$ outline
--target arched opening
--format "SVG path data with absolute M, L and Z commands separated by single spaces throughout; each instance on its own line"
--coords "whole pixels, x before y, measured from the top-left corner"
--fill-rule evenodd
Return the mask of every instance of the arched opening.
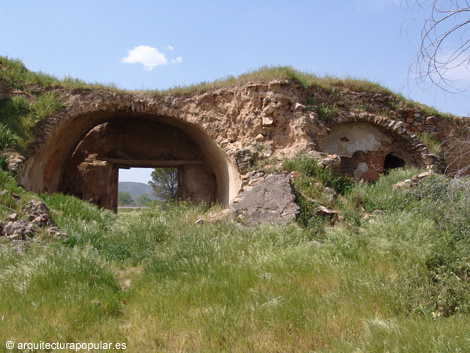
M 336 154 L 341 158 L 340 173 L 351 177 L 357 180 L 370 181 L 376 181 L 382 173 L 394 168 L 402 167 L 407 164 L 420 166 L 422 163 L 421 156 L 413 150 L 413 145 L 406 139 L 394 133 L 365 122 L 343 123 L 331 127 L 329 134 L 322 143 L 322 149 L 331 154 Z M 404 156 L 403 158 L 397 157 L 397 155 Z
M 37 152 L 29 158 L 20 176 L 20 182 L 28 189 L 41 193 L 61 192 L 74 195 L 97 204 L 102 207 L 117 211 L 118 178 L 119 168 L 178 168 L 179 197 L 184 200 L 190 200 L 198 204 L 202 202 L 209 204 L 216 202 L 227 204 L 238 190 L 236 168 L 210 136 L 199 126 L 177 119 L 143 113 L 117 112 L 94 112 L 70 118 L 55 129 Z
M 59 187 L 59 191 L 91 201 L 102 207 L 117 211 L 117 195 L 118 169 L 135 167 L 158 168 L 169 168 L 178 170 L 178 199 L 189 200 L 197 204 L 202 203 L 209 205 L 217 201 L 217 180 L 209 157 L 205 155 L 201 147 L 184 131 L 164 123 L 141 118 L 120 118 L 96 126 L 87 133 L 77 146 L 67 162 Z
M 403 159 L 393 155 L 394 154 L 387 154 L 384 161 L 384 169 L 385 173 L 393 169 L 401 168 L 405 167 L 406 163 Z

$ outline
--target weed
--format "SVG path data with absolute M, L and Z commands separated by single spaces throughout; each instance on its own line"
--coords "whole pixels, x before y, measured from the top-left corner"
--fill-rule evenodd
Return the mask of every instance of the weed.
M 442 148 L 440 142 L 435 138 L 424 132 L 418 135 L 418 137 L 421 142 L 426 146 L 430 153 L 434 154 L 434 155 L 438 156 L 442 153 Z
M 20 144 L 21 138 L 13 132 L 6 126 L 1 123 L 0 124 L 0 149 L 2 150 L 6 150 L 10 148 L 14 148 L 19 146 Z
M 317 110 L 318 117 L 321 121 L 325 122 L 338 115 L 338 108 L 335 104 L 331 105 L 327 105 L 327 104 L 322 103 L 318 105 Z
M 53 115 L 64 106 L 58 95 L 53 91 L 38 96 L 31 104 L 25 96 L 19 95 L 8 98 L 0 102 L 0 148 L 4 150 L 9 149 L 15 149 L 24 150 L 27 144 L 31 143 L 34 139 L 37 126 L 44 121 L 46 117 Z
M 304 174 L 308 177 L 314 177 L 321 181 L 326 186 L 334 189 L 336 193 L 343 195 L 349 192 L 354 184 L 352 179 L 345 177 L 333 175 L 328 169 L 322 167 L 313 159 L 307 157 L 305 153 L 300 153 L 295 159 L 284 161 L 283 168 L 288 171 L 298 171 Z
M 0 170 L 6 171 L 8 170 L 8 166 L 9 164 L 8 160 L 4 155 L 0 155 Z

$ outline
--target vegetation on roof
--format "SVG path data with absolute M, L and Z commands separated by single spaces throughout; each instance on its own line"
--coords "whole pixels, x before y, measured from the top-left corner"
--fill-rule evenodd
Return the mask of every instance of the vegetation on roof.
M 416 103 L 401 96 L 378 84 L 365 80 L 327 76 L 321 77 L 297 70 L 290 66 L 266 66 L 238 76 L 231 76 L 211 82 L 205 82 L 183 87 L 177 86 L 167 90 L 153 91 L 134 91 L 131 93 L 163 98 L 168 95 L 185 96 L 199 93 L 210 90 L 233 87 L 249 83 L 271 82 L 275 80 L 287 80 L 302 87 L 310 98 L 306 98 L 304 102 L 308 109 L 313 110 L 318 113 L 320 119 L 326 121 L 339 113 L 341 104 L 343 110 L 352 109 L 357 109 L 387 116 L 394 119 L 398 109 L 405 107 L 418 107 L 426 114 L 440 115 L 435 109 Z M 97 83 L 89 83 L 67 76 L 61 79 L 41 72 L 32 72 L 19 60 L 0 56 L 0 83 L 5 84 L 15 90 L 15 94 L 0 102 L 0 150 L 13 149 L 25 151 L 31 143 L 35 141 L 35 137 L 40 130 L 41 124 L 47 117 L 56 114 L 65 104 L 61 96 L 62 91 L 72 91 L 76 90 L 94 93 L 105 91 L 120 92 L 132 92 L 118 89 L 115 85 L 105 85 Z M 370 102 L 376 94 L 388 97 L 387 103 L 381 104 L 379 108 L 367 103 L 361 99 L 357 100 L 347 96 L 347 92 L 371 94 Z
M 321 77 L 314 74 L 300 71 L 290 66 L 265 66 L 237 76 L 230 76 L 210 82 L 201 82 L 193 85 L 185 86 L 178 86 L 165 90 L 146 91 L 146 92 L 161 95 L 169 94 L 180 95 L 188 95 L 214 89 L 232 87 L 244 84 L 250 82 L 269 82 L 275 80 L 289 80 L 300 85 L 306 89 L 310 87 L 318 87 L 330 92 L 333 89 L 344 88 L 356 91 L 363 91 L 372 93 L 393 94 L 390 90 L 378 84 L 365 80 L 357 79 L 348 77 L 344 78 L 340 78 L 332 76 L 325 76 Z M 18 89 L 27 90 L 29 89 L 34 91 L 34 87 L 43 88 L 50 86 L 57 88 L 73 89 L 96 90 L 106 90 L 119 91 L 115 85 L 111 84 L 107 85 L 96 83 L 87 83 L 81 80 L 67 76 L 62 79 L 40 72 L 35 72 L 29 71 L 21 61 L 17 59 L 10 59 L 6 57 L 0 56 L 0 81 L 5 82 Z M 120 90 L 124 92 L 130 91 Z

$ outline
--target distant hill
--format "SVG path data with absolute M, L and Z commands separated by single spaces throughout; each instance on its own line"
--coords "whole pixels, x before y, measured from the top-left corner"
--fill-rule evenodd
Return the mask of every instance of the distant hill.
M 151 186 L 147 184 L 143 183 L 133 182 L 119 182 L 118 185 L 118 191 L 121 192 L 125 192 L 130 194 L 133 200 L 137 199 L 139 195 L 143 194 L 147 194 L 153 200 L 158 198 L 153 195 L 153 190 Z

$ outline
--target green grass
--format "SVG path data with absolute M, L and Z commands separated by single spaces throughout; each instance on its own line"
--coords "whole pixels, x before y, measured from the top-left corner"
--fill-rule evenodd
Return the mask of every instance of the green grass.
M 24 253 L 17 254 L 5 241 L 0 242 L 0 294 L 0 341 L 126 342 L 130 352 L 396 352 L 463 352 L 468 348 L 470 319 L 469 241 L 470 227 L 465 204 L 457 203 L 449 215 L 449 196 L 465 198 L 465 189 L 451 181 L 432 179 L 417 188 L 393 190 L 392 185 L 415 174 L 418 170 L 395 170 L 374 184 L 351 184 L 346 188 L 338 187 L 338 201 L 333 205 L 344 217 L 332 227 L 326 223 L 296 224 L 243 229 L 228 221 L 193 223 L 211 211 L 184 203 L 166 204 L 143 210 L 115 215 L 72 197 L 56 194 L 42 196 L 52 211 L 54 221 L 68 236 L 68 240 L 56 242 L 39 239 L 30 242 Z M 299 174 L 297 191 L 323 203 L 319 190 L 335 179 L 302 155 L 284 165 Z M 13 191 L 25 199 L 39 197 L 21 189 L 3 170 L 0 174 L 0 189 L 10 192 L 0 198 L 0 206 L 21 212 L 21 206 L 8 196 Z M 362 216 L 375 210 L 383 211 L 367 219 Z M 9 212 L 2 212 L 0 218 L 4 223 Z
M 121 315 L 120 293 L 109 267 L 90 249 L 44 248 L 34 245 L 27 253 L 19 255 L 7 248 L 0 248 L 2 259 L 0 266 L 0 289 L 2 296 L 0 307 L 2 318 L 0 322 L 0 338 L 3 343 L 9 340 L 17 342 L 75 342 L 80 339 L 95 340 L 116 339 L 125 340 L 117 331 L 101 335 L 98 329 L 109 320 L 114 320 Z
M 19 95 L 0 101 L 0 149 L 5 150 L 17 150 L 24 151 L 28 145 L 34 142 L 39 126 L 47 117 L 56 114 L 64 105 L 60 98 L 54 91 L 50 91 L 39 96 L 29 101 L 25 95 Z
M 422 132 L 424 133 L 419 134 L 418 137 L 421 142 L 426 146 L 430 153 L 434 154 L 434 155 L 438 156 L 440 155 L 442 151 L 442 147 L 440 142 L 435 138 L 426 133 Z
M 305 89 L 312 87 L 316 87 L 324 90 L 329 93 L 339 88 L 344 88 L 352 90 L 365 91 L 376 93 L 392 94 L 391 91 L 375 83 L 365 80 L 346 77 L 347 78 L 341 78 L 330 76 L 325 76 L 321 77 L 312 73 L 300 71 L 290 66 L 264 66 L 262 67 L 237 76 L 230 76 L 210 82 L 203 82 L 188 86 L 176 86 L 167 90 L 155 92 L 155 95 L 160 96 L 168 94 L 175 95 L 189 95 L 213 89 L 226 88 L 232 87 L 252 82 L 268 82 L 276 80 L 288 80 L 297 83 Z

